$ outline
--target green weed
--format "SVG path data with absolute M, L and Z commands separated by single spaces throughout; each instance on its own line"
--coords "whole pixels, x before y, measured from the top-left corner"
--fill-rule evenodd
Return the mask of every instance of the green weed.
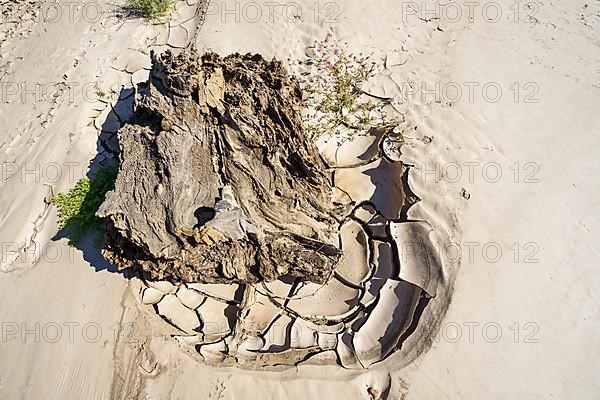
M 87 232 L 92 228 L 97 228 L 99 220 L 95 214 L 101 204 L 104 200 L 106 193 L 114 188 L 114 183 L 116 178 L 117 170 L 116 166 L 102 168 L 96 171 L 91 178 L 82 178 L 67 193 L 59 193 L 50 200 L 50 204 L 54 205 L 58 208 L 59 227 L 65 230 L 71 244 L 76 245 Z
M 128 7 L 137 12 L 141 16 L 148 19 L 156 19 L 166 15 L 172 8 L 172 4 L 171 0 L 128 0 Z

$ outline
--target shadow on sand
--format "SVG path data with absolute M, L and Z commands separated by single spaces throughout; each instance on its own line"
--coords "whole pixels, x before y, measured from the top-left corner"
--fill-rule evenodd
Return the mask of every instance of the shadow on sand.
M 133 112 L 134 89 L 122 89 L 116 103 L 106 105 L 112 109 L 104 121 L 96 143 L 96 155 L 89 163 L 86 177 L 93 183 L 98 173 L 106 175 L 112 173 L 107 171 L 115 171 L 111 184 L 114 183 L 118 162 L 119 145 L 117 131 L 131 116 Z M 55 241 L 65 238 L 69 240 L 69 244 L 82 252 L 84 260 L 88 262 L 97 272 L 104 271 L 120 274 L 128 280 L 138 274 L 131 268 L 120 270 L 104 258 L 101 252 L 103 245 L 103 232 L 102 221 L 95 221 L 86 226 L 83 233 L 78 229 L 73 227 L 68 224 L 51 239 Z M 95 212 L 100 204 L 97 198 L 93 198 L 91 189 L 86 195 L 81 208 Z

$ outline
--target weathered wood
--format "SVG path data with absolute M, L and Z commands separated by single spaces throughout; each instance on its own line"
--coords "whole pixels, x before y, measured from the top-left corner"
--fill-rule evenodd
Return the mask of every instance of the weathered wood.
M 233 55 L 223 58 L 211 52 L 200 56 L 185 52 L 175 55 L 168 52 L 161 55 L 152 54 L 152 69 L 149 82 L 138 87 L 133 118 L 119 131 L 120 163 L 115 189 L 108 194 L 97 215 L 105 219 L 105 257 L 122 268 L 135 266 L 148 273 L 151 279 L 170 279 L 187 282 L 253 282 L 273 279 L 286 274 L 317 282 L 328 280 L 340 254 L 338 228 L 341 215 L 332 202 L 330 180 L 317 150 L 303 129 L 300 114 L 301 93 L 297 82 L 278 61 L 266 61 L 259 55 Z

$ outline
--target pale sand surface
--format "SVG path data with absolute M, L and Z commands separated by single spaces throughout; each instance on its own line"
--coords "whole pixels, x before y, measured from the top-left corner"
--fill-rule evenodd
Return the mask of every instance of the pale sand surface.
M 599 228 L 598 136 L 600 22 L 598 5 L 577 0 L 564 4 L 540 3 L 536 23 L 514 22 L 510 1 L 500 2 L 505 17 L 493 24 L 476 12 L 473 22 L 428 21 L 404 15 L 402 5 L 388 0 L 372 5 L 357 1 L 339 2 L 339 13 L 332 23 L 315 22 L 310 0 L 302 1 L 300 22 L 282 17 L 281 10 L 254 23 L 212 10 L 199 34 L 196 46 L 221 52 L 258 52 L 285 60 L 303 58 L 305 47 L 332 34 L 355 50 L 385 55 L 399 64 L 390 67 L 391 74 L 372 83 L 372 93 L 395 96 L 407 79 L 426 84 L 455 82 L 463 88 L 463 97 L 452 104 L 419 94 L 398 107 L 417 129 L 403 150 L 402 160 L 419 167 L 411 170 L 411 187 L 423 200 L 410 210 L 409 217 L 429 220 L 444 241 L 462 244 L 460 265 L 450 307 L 441 324 L 441 334 L 428 351 L 404 369 L 401 352 L 364 373 L 335 367 L 305 366 L 281 372 L 255 372 L 205 367 L 184 353 L 155 314 L 138 306 L 136 295 L 140 283 L 103 269 L 99 254 L 69 249 L 65 240 L 51 241 L 56 232 L 56 211 L 43 205 L 50 186 L 55 193 L 73 185 L 64 162 L 75 162 L 75 180 L 86 174 L 88 161 L 96 154 L 97 125 L 105 121 L 107 103 L 83 99 L 79 90 L 88 83 L 93 100 L 96 81 L 106 94 L 115 81 L 131 86 L 130 74 L 139 77 L 149 62 L 148 56 L 137 51 L 156 43 L 184 44 L 181 28 L 172 27 L 170 35 L 164 28 L 131 22 L 120 24 L 112 16 L 96 21 L 21 22 L 20 27 L 31 32 L 6 35 L 2 48 L 2 82 L 54 84 L 47 91 L 60 93 L 57 100 L 11 95 L 1 108 L 0 161 L 5 165 L 59 164 L 63 176 L 57 180 L 48 170 L 38 178 L 30 176 L 2 179 L 0 195 L 0 232 L 3 248 L 0 315 L 4 334 L 18 328 L 17 334 L 3 336 L 0 351 L 0 398 L 66 399 L 139 398 L 369 398 L 367 387 L 389 392 L 389 398 L 427 399 L 530 398 L 594 399 L 600 391 L 596 376 L 600 328 L 597 318 L 600 282 L 596 272 L 600 257 L 592 239 Z M 45 253 L 38 263 L 33 255 L 12 263 L 6 246 L 25 246 L 33 240 Z M 442 167 L 456 161 L 463 176 L 456 182 L 450 174 L 438 182 L 422 170 L 432 170 L 436 162 Z M 485 101 L 480 88 L 493 81 L 504 91 L 498 102 Z M 494 168 L 481 175 L 485 163 L 497 163 L 503 176 L 493 184 Z M 526 83 L 534 83 L 536 103 L 525 103 Z M 73 101 L 56 85 L 62 82 L 75 86 Z M 480 82 L 471 103 L 464 82 Z M 24 327 L 31 329 L 38 323 L 43 327 L 38 341 L 33 332 L 22 337 Z M 485 244 L 502 249 L 502 256 L 493 263 L 494 249 L 481 253 Z M 62 327 L 62 336 L 55 341 L 54 323 Z M 511 87 L 516 82 L 521 86 L 518 102 Z M 477 242 L 472 259 L 465 243 Z M 475 162 L 473 179 L 469 179 L 468 162 Z M 503 331 L 495 343 L 495 326 Z M 68 325 L 73 323 L 73 335 L 70 341 Z M 473 338 L 469 338 L 469 324 L 473 324 Z M 515 183 L 515 161 L 520 173 Z M 483 334 L 484 324 L 495 324 Z

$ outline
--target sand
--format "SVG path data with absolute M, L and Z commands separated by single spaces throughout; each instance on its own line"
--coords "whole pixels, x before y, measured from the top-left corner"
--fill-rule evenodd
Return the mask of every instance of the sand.
M 197 5 L 182 3 L 169 27 L 120 20 L 111 14 L 111 5 L 100 1 L 102 16 L 83 19 L 81 9 L 68 19 L 66 3 L 61 18 L 26 17 L 11 10 L 12 24 L 2 23 L 0 74 L 2 78 L 0 229 L 2 252 L 0 283 L 1 302 L 0 398 L 47 399 L 170 398 L 377 398 L 378 392 L 390 399 L 563 398 L 591 399 L 598 397 L 595 356 L 600 346 L 596 313 L 600 284 L 594 273 L 600 257 L 591 240 L 600 223 L 595 211 L 599 204 L 597 151 L 600 141 L 594 134 L 600 123 L 595 107 L 599 99 L 598 53 L 599 35 L 598 5 L 576 0 L 560 6 L 544 2 L 515 16 L 513 2 L 504 1 L 477 7 L 470 22 L 466 5 L 458 22 L 440 11 L 437 16 L 421 11 L 434 2 L 416 2 L 419 12 L 388 0 L 370 5 L 355 0 L 342 3 L 299 1 L 299 10 L 276 6 L 271 17 L 268 6 L 254 2 L 262 12 L 259 20 L 245 1 L 227 14 L 224 3 L 213 2 L 194 42 L 194 22 L 184 22 L 196 13 Z M 184 351 L 186 337 L 175 338 L 151 307 L 141 307 L 140 280 L 117 273 L 103 261 L 91 241 L 80 250 L 69 248 L 65 239 L 56 239 L 56 211 L 43 200 L 52 194 L 65 190 L 86 173 L 90 159 L 111 157 L 110 153 L 97 154 L 98 130 L 113 131 L 119 124 L 105 122 L 123 87 L 144 79 L 149 60 L 148 49 L 178 48 L 192 42 L 199 48 L 223 53 L 252 51 L 286 60 L 303 59 L 306 47 L 330 34 L 353 49 L 387 57 L 387 71 L 369 84 L 370 94 L 394 98 L 394 107 L 406 116 L 406 126 L 416 127 L 399 157 L 411 167 L 409 184 L 422 201 L 409 210 L 410 219 L 428 221 L 434 228 L 444 261 L 451 266 L 447 290 L 431 300 L 429 309 L 446 293 L 451 302 L 446 314 L 425 313 L 413 340 L 433 333 L 433 344 L 415 359 L 399 352 L 366 371 L 351 371 L 336 366 L 306 365 L 282 371 L 247 371 L 235 367 L 209 368 Z M 36 84 L 42 85 L 44 95 L 32 92 Z M 503 12 L 494 23 L 494 6 Z

